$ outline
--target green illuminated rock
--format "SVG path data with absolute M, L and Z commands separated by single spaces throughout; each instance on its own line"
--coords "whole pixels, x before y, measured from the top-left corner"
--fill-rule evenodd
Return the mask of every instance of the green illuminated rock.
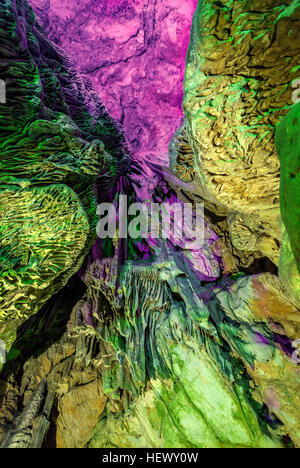
M 96 223 L 96 194 L 93 185 L 96 180 L 104 193 L 126 167 L 128 162 L 125 139 L 99 100 L 89 92 L 70 67 L 66 58 L 46 38 L 27 2 L 8 0 L 1 4 L 0 35 L 0 77 L 6 84 L 6 102 L 0 105 L 0 339 L 5 339 L 8 349 L 15 336 L 16 327 L 40 308 L 49 297 L 63 286 L 80 267 L 95 237 Z
M 174 448 L 215 447 L 300 447 L 300 378 L 293 342 L 300 337 L 298 290 L 299 195 L 298 106 L 291 107 L 291 81 L 298 72 L 299 46 L 299 1 L 254 1 L 199 2 L 193 25 L 185 83 L 186 120 L 170 145 L 171 168 L 185 183 L 194 200 L 204 200 L 212 224 L 227 239 L 234 271 L 264 257 L 277 264 L 281 239 L 279 220 L 279 164 L 274 145 L 274 131 L 281 117 L 287 114 L 278 128 L 277 147 L 281 164 L 281 210 L 285 225 L 278 276 L 269 272 L 225 274 L 212 281 L 200 281 L 189 258 L 163 240 L 159 257 L 141 256 L 142 240 L 109 239 L 85 265 L 80 276 L 69 277 L 78 270 L 92 241 L 95 219 L 94 182 L 103 200 L 118 177 L 126 171 L 127 160 L 121 136 L 101 106 L 99 120 L 88 109 L 81 84 L 57 50 L 47 42 L 25 2 L 5 0 L 6 16 L 0 23 L 2 61 L 0 69 L 8 83 L 8 103 L 0 107 L 2 121 L 7 122 L 0 130 L 0 232 L 1 236 L 0 335 L 10 345 L 17 325 L 22 323 L 0 376 L 0 447 Z
M 300 139 L 299 135 L 300 123 L 300 103 L 294 105 L 285 118 L 281 120 L 276 132 L 276 146 L 280 161 L 281 168 L 280 187 L 281 216 L 285 227 L 283 236 L 283 240 L 279 265 L 279 275 L 297 304 L 300 304 Z
M 293 81 L 299 76 L 300 50 L 300 4 L 295 0 L 289 0 L 284 4 L 278 0 L 250 0 L 246 1 L 230 0 L 219 2 L 204 0 L 199 2 L 194 16 L 186 65 L 184 89 L 184 110 L 186 118 L 186 132 L 195 160 L 183 149 L 179 152 L 176 172 L 184 181 L 188 181 L 187 173 L 193 179 L 188 190 L 203 200 L 215 221 L 215 215 L 227 220 L 227 232 L 224 240 L 229 258 L 229 270 L 235 266 L 246 267 L 256 258 L 266 257 L 278 266 L 281 235 L 279 224 L 279 162 L 274 143 L 275 129 L 282 116 L 286 115 L 292 105 Z

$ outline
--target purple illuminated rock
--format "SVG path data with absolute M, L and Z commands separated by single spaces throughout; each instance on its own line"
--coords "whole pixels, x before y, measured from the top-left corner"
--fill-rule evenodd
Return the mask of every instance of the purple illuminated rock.
M 24 324 L 12 349 L 13 357 L 4 368 L 0 381 L 0 432 L 3 447 L 115 447 L 279 447 L 291 441 L 300 446 L 299 411 L 300 378 L 294 357 L 293 339 L 297 338 L 299 331 L 296 312 L 277 277 L 269 274 L 247 276 L 243 274 L 220 278 L 221 263 L 215 226 L 224 231 L 222 216 L 217 213 L 210 225 L 204 220 L 205 242 L 198 250 L 186 250 L 184 238 L 156 239 L 98 239 L 80 272 L 85 285 L 81 284 L 77 275 L 36 315 Z M 125 127 L 134 158 L 130 173 L 118 172 L 121 176 L 108 194 L 97 179 L 98 197 L 118 205 L 118 195 L 127 194 L 130 202 L 143 201 L 148 204 L 191 200 L 186 185 L 194 180 L 196 171 L 191 171 L 193 155 L 183 126 L 170 144 L 170 152 L 177 159 L 181 182 L 167 168 L 166 150 L 169 139 L 181 118 L 180 98 L 185 39 L 188 35 L 187 0 L 182 7 L 177 1 L 111 2 L 47 1 L 36 4 L 45 29 L 71 55 L 71 61 L 103 98 L 109 109 Z M 103 133 L 112 145 L 117 141 L 112 130 Z M 223 8 L 221 3 L 213 2 L 214 7 Z M 185 29 L 180 32 L 180 21 Z
M 78 5 L 77 1 L 62 2 L 55 0 L 51 2 L 32 0 L 31 4 L 51 40 L 57 43 L 70 57 L 71 63 L 100 96 L 112 116 L 121 123 L 125 131 L 135 163 L 135 170 L 131 177 L 137 201 L 153 201 L 153 192 L 164 176 L 161 168 L 169 165 L 168 146 L 174 133 L 180 125 L 183 117 L 182 106 L 185 57 L 188 45 L 190 27 L 197 0 L 188 0 L 184 2 L 177 0 L 120 1 L 108 2 L 102 0 L 95 2 L 85 0 Z M 215 279 L 220 273 L 216 234 L 206 225 L 206 234 L 207 246 L 199 251 L 189 252 L 182 255 L 191 267 L 198 272 L 199 279 L 204 280 Z M 179 201 L 172 195 L 172 203 Z M 156 255 L 160 256 L 159 248 Z
M 198 0 L 116 0 L 112 1 L 100 0 L 67 0 L 30 0 L 50 40 L 55 42 L 69 54 L 72 63 L 85 79 L 90 81 L 113 117 L 123 125 L 133 153 L 138 158 L 148 155 L 154 156 L 163 154 L 167 155 L 168 143 L 179 125 L 182 117 L 183 75 L 191 21 Z

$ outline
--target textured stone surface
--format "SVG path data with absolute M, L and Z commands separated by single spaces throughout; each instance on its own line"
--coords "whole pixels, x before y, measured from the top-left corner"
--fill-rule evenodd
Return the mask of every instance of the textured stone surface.
M 11 2 L 1 1 L 0 37 L 1 41 L 0 57 L 0 75 L 6 86 L 6 102 L 0 104 L 1 128 L 0 132 L 1 154 L 0 199 L 1 269 L 0 292 L 0 337 L 6 341 L 8 349 L 14 337 L 16 326 L 33 313 L 78 270 L 95 237 L 96 215 L 96 193 L 93 188 L 93 182 L 102 180 L 102 192 L 106 190 L 108 179 L 111 185 L 126 167 L 128 161 L 127 148 L 124 136 L 108 114 L 98 98 L 88 91 L 59 50 L 49 43 L 36 21 L 32 10 L 25 1 Z
M 300 140 L 299 136 L 300 118 L 300 102 L 292 108 L 285 118 L 281 121 L 276 133 L 277 150 L 279 155 L 281 166 L 280 192 L 281 202 L 281 215 L 287 230 L 295 259 L 300 272 L 300 202 L 299 198 L 300 186 Z
M 87 383 L 80 383 L 80 385 L 68 391 L 59 401 L 58 409 L 59 415 L 57 422 L 57 448 L 71 448 L 84 447 L 94 430 L 99 418 L 103 411 L 107 399 L 102 395 L 100 378 Z
M 285 294 L 277 277 L 271 274 L 240 278 L 236 281 L 226 281 L 208 288 L 184 276 L 172 266 L 126 264 L 120 272 L 114 268 L 115 260 L 104 259 L 91 267 L 86 277 L 87 289 L 85 297 L 75 304 L 64 335 L 38 356 L 25 360 L 11 360 L 2 377 L 2 408 L 0 412 L 0 426 L 7 438 L 8 421 L 13 421 L 21 400 L 25 413 L 39 383 L 46 377 L 48 394 L 54 393 L 56 402 L 48 419 L 50 428 L 43 442 L 47 445 L 81 447 L 86 444 L 90 447 L 256 447 L 281 446 L 280 437 L 288 435 L 299 447 L 299 403 L 300 375 L 290 357 L 293 348 L 289 339 L 297 335 L 299 327 L 295 308 Z M 34 337 L 34 328 L 40 333 L 45 319 L 49 320 L 59 312 L 67 316 L 71 304 L 62 311 L 63 290 L 52 306 L 38 316 L 32 318 L 31 329 Z M 30 348 L 26 342 L 16 343 L 15 352 L 23 346 Z M 23 369 L 21 381 L 16 379 L 21 365 Z M 34 429 L 30 440 L 37 438 Z
M 182 121 L 182 105 L 184 65 L 192 17 L 197 1 L 193 0 L 183 2 L 176 0 L 117 1 L 112 4 L 102 0 L 96 2 L 84 1 L 79 6 L 77 1 L 60 2 L 54 1 L 48 2 L 31 0 L 32 4 L 42 25 L 50 38 L 68 53 L 72 64 L 86 81 L 91 83 L 114 118 L 122 124 L 131 149 L 135 167 L 130 176 L 132 183 L 130 190 L 135 192 L 136 201 L 149 203 L 153 200 L 155 192 L 168 192 L 164 179 L 161 166 L 168 166 L 168 146 L 170 138 Z M 216 278 L 219 274 L 221 266 L 217 236 L 213 233 L 213 228 L 205 225 L 206 240 L 204 249 L 186 253 L 187 260 L 198 273 L 200 279 Z M 168 197 L 172 203 L 178 202 L 175 192 Z M 178 249 L 178 242 L 172 242 L 171 249 Z M 160 252 L 156 245 L 158 257 Z
M 281 214 L 285 227 L 283 237 L 283 243 L 279 267 L 279 275 L 283 282 L 287 287 L 297 303 L 300 304 L 300 195 L 300 140 L 299 136 L 300 116 L 300 103 L 294 105 L 285 118 L 281 121 L 276 133 L 276 146 L 281 165 L 280 192 L 281 210 Z
M 165 154 L 167 162 L 167 150 L 170 138 L 180 124 L 182 113 L 182 85 L 185 56 L 188 44 L 190 24 L 198 0 L 116 0 L 112 1 L 100 0 L 84 0 L 79 3 L 77 0 L 30 0 L 49 37 L 67 52 L 72 63 L 83 77 L 91 82 L 113 117 L 123 125 L 134 157 L 140 159 L 146 156 L 153 158 Z
M 282 247 L 281 247 L 279 264 L 278 273 L 281 280 L 289 292 L 294 301 L 297 306 L 300 302 L 300 276 L 296 261 L 292 250 L 290 242 L 289 237 L 284 227 L 283 228 L 283 232 Z
M 281 235 L 279 227 L 279 163 L 274 144 L 275 126 L 292 105 L 292 81 L 297 77 L 300 58 L 300 8 L 296 1 L 290 0 L 284 5 L 278 1 L 262 2 L 258 0 L 244 2 L 232 0 L 221 3 L 206 0 L 199 3 L 194 17 L 188 54 L 184 90 L 184 110 L 186 117 L 187 132 L 194 155 L 194 165 L 190 170 L 196 174 L 191 189 L 204 199 L 223 208 L 228 219 L 229 231 L 233 247 L 246 252 L 257 252 L 278 264 Z
M 300 447 L 299 370 L 293 358 L 295 349 L 292 341 L 299 338 L 299 310 L 287 282 L 283 284 L 275 274 L 249 274 L 277 270 L 269 260 L 277 264 L 280 240 L 278 217 L 278 161 L 274 152 L 274 128 L 280 116 L 287 112 L 288 82 L 279 84 L 279 72 L 272 67 L 262 67 L 260 60 L 261 43 L 269 60 L 279 58 L 280 79 L 287 79 L 283 68 L 281 35 L 291 28 L 285 51 L 289 68 L 297 53 L 294 34 L 298 11 L 294 1 L 289 8 L 262 5 L 257 1 L 251 3 L 232 1 L 225 4 L 202 1 L 195 17 L 185 83 L 187 118 L 170 143 L 170 168 L 181 180 L 166 169 L 165 149 L 169 132 L 180 114 L 179 107 L 167 100 L 158 106 L 150 85 L 144 89 L 135 74 L 145 70 L 145 80 L 179 97 L 180 72 L 170 84 L 174 62 L 179 71 L 183 67 L 181 51 L 188 31 L 177 29 L 180 18 L 187 18 L 187 4 L 160 1 L 71 4 L 67 12 L 64 3 L 53 1 L 35 5 L 47 32 L 60 44 L 64 43 L 73 61 L 120 112 L 134 153 L 130 176 L 122 176 L 126 168 L 125 141 L 92 93 L 73 74 L 70 78 L 70 86 L 75 83 L 87 98 L 88 117 L 77 112 L 78 107 L 67 109 L 60 94 L 51 113 L 61 104 L 65 115 L 35 120 L 29 128 L 31 151 L 25 166 L 37 172 L 37 180 L 44 180 L 44 162 L 60 179 L 41 185 L 21 181 L 17 187 L 6 181 L 2 193 L 29 206 L 28 198 L 59 188 L 77 196 L 90 229 L 93 210 L 83 192 L 81 180 L 96 181 L 95 187 L 99 200 L 112 201 L 117 208 L 119 194 L 128 194 L 129 201 L 164 202 L 205 200 L 205 243 L 200 249 L 186 250 L 185 239 L 129 239 L 97 240 L 80 270 L 80 275 L 74 277 L 20 328 L 0 377 L 0 438 L 4 447 Z M 11 211 L 3 212 L 4 239 L 18 237 L 20 246 L 6 249 L 29 265 L 32 257 L 23 255 L 23 245 L 34 246 L 29 234 L 36 238 L 41 218 L 40 205 L 31 228 L 26 224 L 29 213 L 23 209 L 26 232 L 12 230 L 8 221 Z M 40 277 L 45 281 L 51 256 L 45 257 L 40 239 L 38 260 Z M 99 45 L 97 54 L 93 49 L 93 66 L 99 59 L 100 69 L 84 70 L 81 66 L 91 65 L 89 54 L 95 42 Z M 67 246 L 73 253 L 77 230 L 73 220 Z M 294 261 L 291 244 L 287 243 L 280 260 Z M 139 49 L 140 33 L 134 34 L 142 20 L 143 27 L 146 49 Z M 127 93 L 139 109 L 136 114 L 128 110 Z M 157 50 L 164 61 L 164 81 L 160 72 L 161 61 L 155 62 Z M 171 47 L 176 31 L 182 42 L 178 49 Z M 228 148 L 222 140 L 222 128 L 233 131 L 227 136 Z M 99 125 L 90 123 L 100 108 L 102 113 Z M 56 233 L 57 216 L 49 217 L 52 232 Z M 160 123 L 165 139 L 154 131 L 156 122 Z M 172 116 L 164 128 L 161 118 L 170 112 Z M 284 165 L 283 177 L 290 172 L 290 161 Z M 222 159 L 216 174 L 215 153 Z M 235 169 L 225 170 L 227 156 Z M 99 78 L 105 77 L 105 91 L 99 86 Z M 42 58 L 37 54 L 38 67 L 44 70 Z M 208 80 L 208 88 L 201 89 L 202 79 Z M 107 164 L 103 175 L 97 164 Z M 275 98 L 277 108 L 271 107 L 270 97 Z M 213 36 L 204 24 L 217 32 Z M 149 108 L 153 114 L 143 120 Z M 173 17 L 172 28 L 165 27 Z M 75 34 L 82 38 L 75 44 Z M 56 79 L 62 79 L 59 68 Z
M 44 443 L 60 448 L 72 448 L 83 447 L 91 436 L 106 403 L 107 398 L 103 394 L 102 389 L 101 376 L 95 367 L 76 359 L 76 345 L 65 335 L 62 340 L 50 347 L 36 359 L 28 359 L 24 368 L 19 394 L 24 395 L 22 416 L 16 415 L 16 407 L 12 406 L 8 391 L 0 412 L 1 429 L 5 434 L 2 441 L 3 447 L 31 448 L 38 448 Z M 15 381 L 11 379 L 11 391 L 15 396 L 15 402 L 18 402 L 18 388 Z M 46 424 L 46 431 L 42 432 L 39 423 L 43 416 Z M 56 400 L 57 406 L 53 412 L 53 405 Z
M 82 447 L 90 436 L 106 403 L 106 398 L 103 394 L 101 376 L 96 366 L 91 365 L 88 354 L 93 348 L 93 341 L 83 333 L 80 340 L 69 335 L 70 326 L 66 322 L 69 317 L 69 312 L 82 293 L 82 288 L 78 280 L 72 280 L 73 291 L 70 295 L 70 285 L 62 289 L 49 305 L 45 306 L 40 313 L 31 317 L 24 325 L 9 357 L 11 359 L 13 353 L 21 358 L 15 361 L 10 360 L 10 364 L 4 369 L 0 383 L 0 438 L 5 446 L 15 443 L 12 435 L 16 433 L 19 446 L 28 447 L 39 447 L 43 444 L 49 447 Z M 47 425 L 47 429 L 43 434 L 39 423 L 42 417 Z M 19 384 L 16 377 L 22 368 L 22 377 Z M 20 417 L 25 421 L 22 428 L 19 423 Z M 31 409 L 33 401 L 36 401 L 34 413 Z M 43 391 L 35 391 L 43 385 Z M 26 413 L 30 416 L 25 418 Z

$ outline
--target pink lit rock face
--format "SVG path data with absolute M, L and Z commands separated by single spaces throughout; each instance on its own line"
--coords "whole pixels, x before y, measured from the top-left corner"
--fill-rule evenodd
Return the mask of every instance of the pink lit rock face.
M 49 38 L 60 46 L 70 57 L 71 63 L 83 76 L 85 81 L 89 80 L 102 99 L 112 116 L 123 125 L 131 148 L 133 157 L 142 160 L 149 158 L 153 161 L 158 157 L 167 163 L 168 158 L 167 153 L 169 141 L 180 124 L 182 117 L 182 87 L 186 55 L 192 18 L 198 0 L 35 0 L 30 0 Z
M 82 76 L 85 83 L 90 83 L 91 87 L 98 93 L 112 117 L 122 125 L 129 143 L 135 171 L 130 175 L 137 201 L 152 201 L 155 188 L 162 177 L 162 167 L 169 167 L 168 147 L 172 137 L 181 124 L 183 116 L 182 106 L 185 60 L 188 44 L 192 19 L 198 0 L 29 0 L 35 11 L 49 39 L 60 47 L 69 55 L 71 63 Z M 186 262 L 199 273 L 201 280 L 215 279 L 219 272 L 219 257 L 213 248 L 218 236 L 206 225 L 206 244 L 203 249 L 187 253 Z

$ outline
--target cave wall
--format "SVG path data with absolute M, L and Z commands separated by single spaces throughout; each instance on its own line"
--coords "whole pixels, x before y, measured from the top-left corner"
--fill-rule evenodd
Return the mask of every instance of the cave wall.
M 55 1 L 34 4 L 40 21 L 50 38 L 69 52 L 69 62 L 55 46 L 47 41 L 26 2 L 5 0 L 12 27 L 2 31 L 3 37 L 16 30 L 25 45 L 26 57 L 39 71 L 37 110 L 29 119 L 29 132 L 23 141 L 24 118 L 16 117 L 20 130 L 7 145 L 14 164 L 13 179 L 4 179 L 4 193 L 18 190 L 12 198 L 24 206 L 26 220 L 32 210 L 27 198 L 29 189 L 36 204 L 42 180 L 42 190 L 52 190 L 52 174 L 60 176 L 57 197 L 67 190 L 79 199 L 81 209 L 93 218 L 95 211 L 82 187 L 94 188 L 94 200 L 106 199 L 117 203 L 118 194 L 129 193 L 131 201 L 205 201 L 205 243 L 200 250 L 187 252 L 183 245 L 172 240 L 125 242 L 116 235 L 106 246 L 98 238 L 83 263 L 73 264 L 73 271 L 81 271 L 66 283 L 54 280 L 44 304 L 26 293 L 25 308 L 36 301 L 38 305 L 19 329 L 0 377 L 0 436 L 2 447 L 282 447 L 300 447 L 299 370 L 294 340 L 299 337 L 299 304 L 296 299 L 298 250 L 298 196 L 298 106 L 292 106 L 292 82 L 297 75 L 299 59 L 299 6 L 294 0 L 284 6 L 279 3 L 229 1 L 225 3 L 202 1 L 195 12 L 186 62 L 184 89 L 185 121 L 181 119 L 180 101 L 184 51 L 192 12 L 192 2 L 183 6 L 176 2 L 116 2 L 110 8 L 85 2 L 78 8 L 71 2 L 69 11 Z M 13 245 L 14 234 L 8 231 L 6 252 L 18 252 L 33 243 L 27 226 L 17 250 Z M 129 165 L 127 143 L 120 127 L 110 118 L 93 90 L 93 85 L 118 120 L 123 123 L 132 153 Z M 67 218 L 68 206 L 56 210 L 65 234 L 64 220 L 73 235 L 77 231 Z M 3 219 L 4 229 L 15 224 L 13 200 Z M 67 265 L 53 248 L 52 269 Z M 42 253 L 29 273 L 43 271 Z M 25 104 L 31 100 L 15 76 L 17 92 L 23 93 Z M 37 213 L 33 218 L 38 226 L 31 236 L 36 236 L 44 219 Z M 18 148 L 25 149 L 26 164 L 21 166 Z M 280 208 L 286 231 L 282 238 L 279 221 Z M 93 232 L 94 224 L 87 215 L 86 231 Z M 78 53 L 75 37 L 77 33 L 84 45 Z M 99 53 L 91 55 L 91 46 L 99 43 Z M 77 253 L 70 238 L 66 244 L 73 254 Z M 32 173 L 24 179 L 19 177 L 28 167 Z M 46 232 L 55 235 L 55 221 Z M 167 157 L 164 152 L 175 129 Z M 36 44 L 43 40 L 44 57 Z M 9 126 L 3 131 L 3 139 L 12 132 Z M 135 104 L 128 111 L 130 92 Z M 12 36 L 8 36 L 6 48 L 12 47 Z M 278 125 L 276 144 L 279 160 L 275 150 L 274 136 Z M 72 68 L 70 61 L 78 68 L 80 78 Z M 14 115 L 6 108 L 7 121 Z M 44 67 L 52 57 L 44 79 Z M 78 20 L 82 20 L 82 30 L 77 31 Z
M 280 163 L 275 148 L 275 131 L 278 124 L 293 106 L 292 96 L 294 92 L 292 84 L 299 74 L 300 49 L 299 4 L 295 1 L 289 1 L 285 4 L 279 1 L 251 1 L 218 2 L 208 1 L 199 2 L 193 21 L 190 44 L 187 56 L 184 89 L 184 111 L 186 118 L 185 126 L 194 159 L 181 156 L 182 150 L 176 157 L 183 160 L 174 171 L 180 178 L 182 172 L 193 174 L 190 190 L 206 202 L 208 210 L 213 214 L 226 219 L 226 229 L 231 242 L 225 240 L 234 257 L 228 262 L 234 265 L 236 261 L 244 267 L 248 258 L 266 257 L 278 266 L 281 240 L 279 198 Z

